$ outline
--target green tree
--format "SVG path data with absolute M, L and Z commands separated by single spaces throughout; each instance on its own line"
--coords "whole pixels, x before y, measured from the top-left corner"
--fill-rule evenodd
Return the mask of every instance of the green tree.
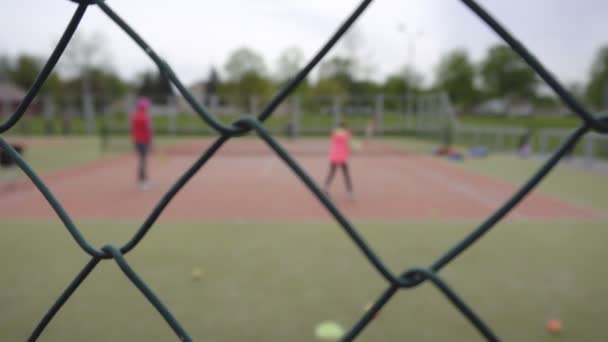
M 29 89 L 32 85 L 40 72 L 42 68 L 43 62 L 41 58 L 27 54 L 22 54 L 17 57 L 12 66 L 8 58 L 4 61 L 5 65 L 6 73 L 9 79 L 13 81 L 18 86 L 25 90 Z M 48 77 L 40 91 L 40 95 L 51 95 L 56 97 L 60 95 L 63 87 L 62 82 L 57 73 L 53 71 Z
M 267 69 L 263 57 L 259 54 L 251 49 L 244 47 L 236 50 L 231 54 L 225 65 L 225 69 L 229 80 L 220 87 L 220 93 L 232 102 L 248 108 L 250 97 L 255 96 L 260 101 L 266 101 L 271 97 L 273 86 L 272 82 L 267 76 Z
M 167 103 L 172 95 L 172 91 L 171 84 L 167 78 L 162 75 L 159 71 L 144 71 L 139 77 L 137 88 L 137 94 L 148 97 L 154 102 L 159 103 Z
M 257 96 L 260 100 L 265 101 L 269 100 L 269 99 L 272 94 L 273 90 L 273 86 L 271 81 L 267 78 L 254 71 L 249 71 L 242 76 L 238 84 L 238 90 L 241 94 L 245 95 L 250 95 Z
M 304 54 L 300 48 L 295 45 L 284 50 L 279 57 L 277 61 L 277 68 L 275 72 L 275 79 L 281 87 L 283 86 L 300 71 L 304 63 Z M 295 94 L 307 94 L 310 89 L 310 85 L 307 79 L 303 79 L 296 89 Z
M 355 81 L 353 84 L 353 89 L 355 94 L 370 95 L 376 94 L 376 93 L 380 92 L 381 88 L 381 85 L 372 80 L 363 80 L 359 81 Z
M 41 95 L 48 95 L 57 100 L 61 95 L 62 96 L 65 91 L 65 84 L 63 80 L 59 77 L 58 73 L 53 71 L 48 77 L 41 89 L 40 92 Z
M 221 79 L 220 81 L 219 75 L 215 67 L 211 67 L 208 78 L 207 79 L 207 87 L 206 91 L 208 95 L 213 95 L 217 94 L 221 84 Z
M 322 97 L 345 96 L 348 94 L 348 90 L 343 83 L 335 79 L 330 78 L 328 79 L 321 79 L 312 86 L 310 90 L 310 94 L 314 97 Z
M 277 61 L 276 79 L 281 83 L 283 83 L 287 81 L 297 74 L 300 70 L 303 64 L 304 60 L 304 55 L 301 49 L 296 46 L 292 46 L 284 50 L 279 57 Z
M 481 76 L 484 88 L 485 95 L 491 98 L 500 97 L 535 98 L 536 94 L 537 77 L 533 70 L 507 45 L 501 44 L 490 48 L 481 64 Z
M 100 67 L 91 67 L 87 73 L 89 92 L 96 95 L 92 99 L 92 107 L 98 115 L 103 110 L 105 106 L 122 97 L 126 94 L 130 87 L 118 74 L 113 71 Z M 65 82 L 61 93 L 75 94 L 79 94 L 81 90 L 82 80 L 83 75 L 79 75 Z
M 466 51 L 457 49 L 450 52 L 442 57 L 437 69 L 437 73 L 436 88 L 447 92 L 454 103 L 462 107 L 468 107 L 476 100 L 477 94 L 474 84 L 475 76 L 475 67 L 471 62 Z
M 585 95 L 590 104 L 596 108 L 601 109 L 608 109 L 608 46 L 604 46 L 598 50 L 590 72 L 590 81 L 586 88 Z
M 34 82 L 36 78 L 42 67 L 42 63 L 40 59 L 31 55 L 23 54 L 18 56 L 14 63 L 14 65 L 9 73 L 10 79 L 18 86 L 24 89 L 28 89 Z
M 416 92 L 420 90 L 422 81 L 422 77 L 410 68 L 404 67 L 399 73 L 395 73 L 388 75 L 381 88 L 386 93 L 392 95 L 403 95 L 410 92 Z
M 94 112 L 93 107 L 95 100 L 92 88 L 92 82 L 91 80 L 93 68 L 103 65 L 108 65 L 109 55 L 107 54 L 105 37 L 100 33 L 96 32 L 88 36 L 83 35 L 77 32 L 70 42 L 64 53 L 62 66 L 68 71 L 74 74 L 80 82 L 80 96 L 82 103 L 82 111 L 84 115 L 86 129 L 87 133 L 92 133 L 95 128 Z
M 354 78 L 351 72 L 353 67 L 353 61 L 350 59 L 345 57 L 335 56 L 321 63 L 319 67 L 319 82 L 324 81 L 331 80 L 331 84 L 335 83 L 340 85 L 339 86 L 333 85 L 330 87 L 337 89 L 339 88 L 349 92 L 353 91 Z
M 228 76 L 228 80 L 235 82 L 238 82 L 246 74 L 251 73 L 255 73 L 261 76 L 266 76 L 267 70 L 263 57 L 252 49 L 245 47 L 235 50 L 229 57 L 225 65 L 225 69 Z
M 115 99 L 124 96 L 128 90 L 128 86 L 115 71 L 97 67 L 93 67 L 90 71 L 91 88 L 93 93 L 102 94 L 109 99 Z
M 10 77 L 10 73 L 11 69 L 10 60 L 8 56 L 4 55 L 0 55 L 0 80 L 7 79 L 11 78 Z

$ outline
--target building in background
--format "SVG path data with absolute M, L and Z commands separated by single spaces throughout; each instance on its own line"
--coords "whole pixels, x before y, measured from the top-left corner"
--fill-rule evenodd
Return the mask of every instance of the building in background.
M 26 94 L 27 93 L 9 80 L 0 79 L 0 116 L 4 117 L 9 115 L 13 113 Z

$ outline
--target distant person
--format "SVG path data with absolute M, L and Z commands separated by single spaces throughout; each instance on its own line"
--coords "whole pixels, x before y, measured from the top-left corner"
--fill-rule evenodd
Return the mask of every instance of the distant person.
M 137 99 L 135 111 L 131 114 L 131 135 L 138 158 L 137 179 L 140 190 L 145 191 L 150 190 L 150 184 L 148 179 L 147 166 L 147 161 L 152 139 L 152 132 L 151 121 L 149 113 L 150 101 L 147 97 L 141 97 Z
M 336 168 L 340 167 L 342 169 L 348 193 L 350 200 L 354 199 L 352 184 L 348 166 L 348 161 L 350 154 L 351 132 L 346 127 L 345 122 L 340 122 L 337 128 L 332 132 L 329 159 L 330 164 L 329 173 L 326 180 L 324 188 L 325 193 L 328 194 L 329 188 L 335 174 Z

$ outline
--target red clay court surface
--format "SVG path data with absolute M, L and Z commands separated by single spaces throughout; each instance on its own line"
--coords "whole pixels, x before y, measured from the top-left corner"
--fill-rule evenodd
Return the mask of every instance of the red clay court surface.
M 436 219 L 449 220 L 483 219 L 496 209 L 516 190 L 516 186 L 469 172 L 445 160 L 407 152 L 382 142 L 374 142 L 352 157 L 351 169 L 355 190 L 355 201 L 349 201 L 346 195 L 342 174 L 337 172 L 330 191 L 331 197 L 342 212 L 351 220 L 398 221 Z M 331 220 L 331 216 L 314 196 L 274 153 L 261 140 L 241 139 L 228 141 L 220 150 L 178 194 L 162 214 L 163 219 L 210 221 L 272 221 L 295 222 Z M 42 176 L 51 190 L 60 201 L 71 217 L 81 219 L 102 219 L 143 220 L 178 176 L 186 169 L 209 144 L 209 140 L 200 140 L 183 144 L 152 155 L 150 169 L 153 186 L 152 191 L 140 192 L 135 185 L 135 156 L 131 154 L 112 158 Z M 558 219 L 591 219 L 599 217 L 599 211 L 582 207 L 536 192 L 527 197 L 509 216 L 515 219 L 553 220 Z M 0 191 L 0 218 L 56 218 L 56 214 L 35 187 L 29 183 L 12 190 Z M 284 145 L 311 176 L 321 185 L 327 172 L 327 140 L 307 140 L 294 142 L 282 141 Z

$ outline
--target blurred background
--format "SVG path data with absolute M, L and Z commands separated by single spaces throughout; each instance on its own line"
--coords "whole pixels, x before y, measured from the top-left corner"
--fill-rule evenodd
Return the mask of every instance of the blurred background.
M 326 179 L 330 135 L 339 122 L 346 122 L 356 141 L 352 159 L 355 201 L 346 200 L 340 173 L 332 185 L 331 198 L 394 272 L 432 263 L 500 206 L 534 173 L 581 122 L 517 55 L 459 1 L 390 0 L 373 2 L 346 35 L 263 125 L 319 185 Z M 229 141 L 177 196 L 128 260 L 196 340 L 233 341 L 336 340 L 355 323 L 387 285 L 319 203 L 262 141 L 247 137 Z M 15 146 L 63 204 L 85 237 L 96 246 L 127 241 L 166 191 L 218 136 L 138 46 L 95 6 L 90 6 L 63 56 L 20 121 L 1 137 Z M 605 259 L 608 156 L 608 137 L 592 132 L 585 135 L 532 194 L 480 242 L 440 273 L 497 333 L 506 340 L 606 340 L 603 318 L 608 310 L 601 260 Z M 359 2 L 351 0 L 294 2 L 229 0 L 223 1 L 106 1 L 171 67 L 197 102 L 224 123 L 259 114 L 275 94 L 309 61 Z M 3 154 L 0 188 L 0 340 L 23 340 L 89 258 L 79 249 L 42 196 L 21 171 Z M 607 1 L 574 2 L 563 0 L 512 1 L 484 0 L 479 3 L 489 10 L 596 116 L 608 111 L 608 41 L 606 34 Z M 101 264 L 70 299 L 42 335 L 44 340 L 172 340 L 172 331 L 111 260 Z M 0 9 L 0 122 L 12 115 L 42 69 L 77 6 L 73 1 L 3 0 Z M 436 340 L 468 341 L 482 338 L 436 289 L 427 284 L 397 295 L 361 335 L 363 341 Z M 150 165 L 153 190 L 139 193 L 135 186 L 135 157 L 129 132 L 130 117 L 139 96 L 150 97 L 154 144 Z M 335 334 L 318 333 L 326 328 Z

